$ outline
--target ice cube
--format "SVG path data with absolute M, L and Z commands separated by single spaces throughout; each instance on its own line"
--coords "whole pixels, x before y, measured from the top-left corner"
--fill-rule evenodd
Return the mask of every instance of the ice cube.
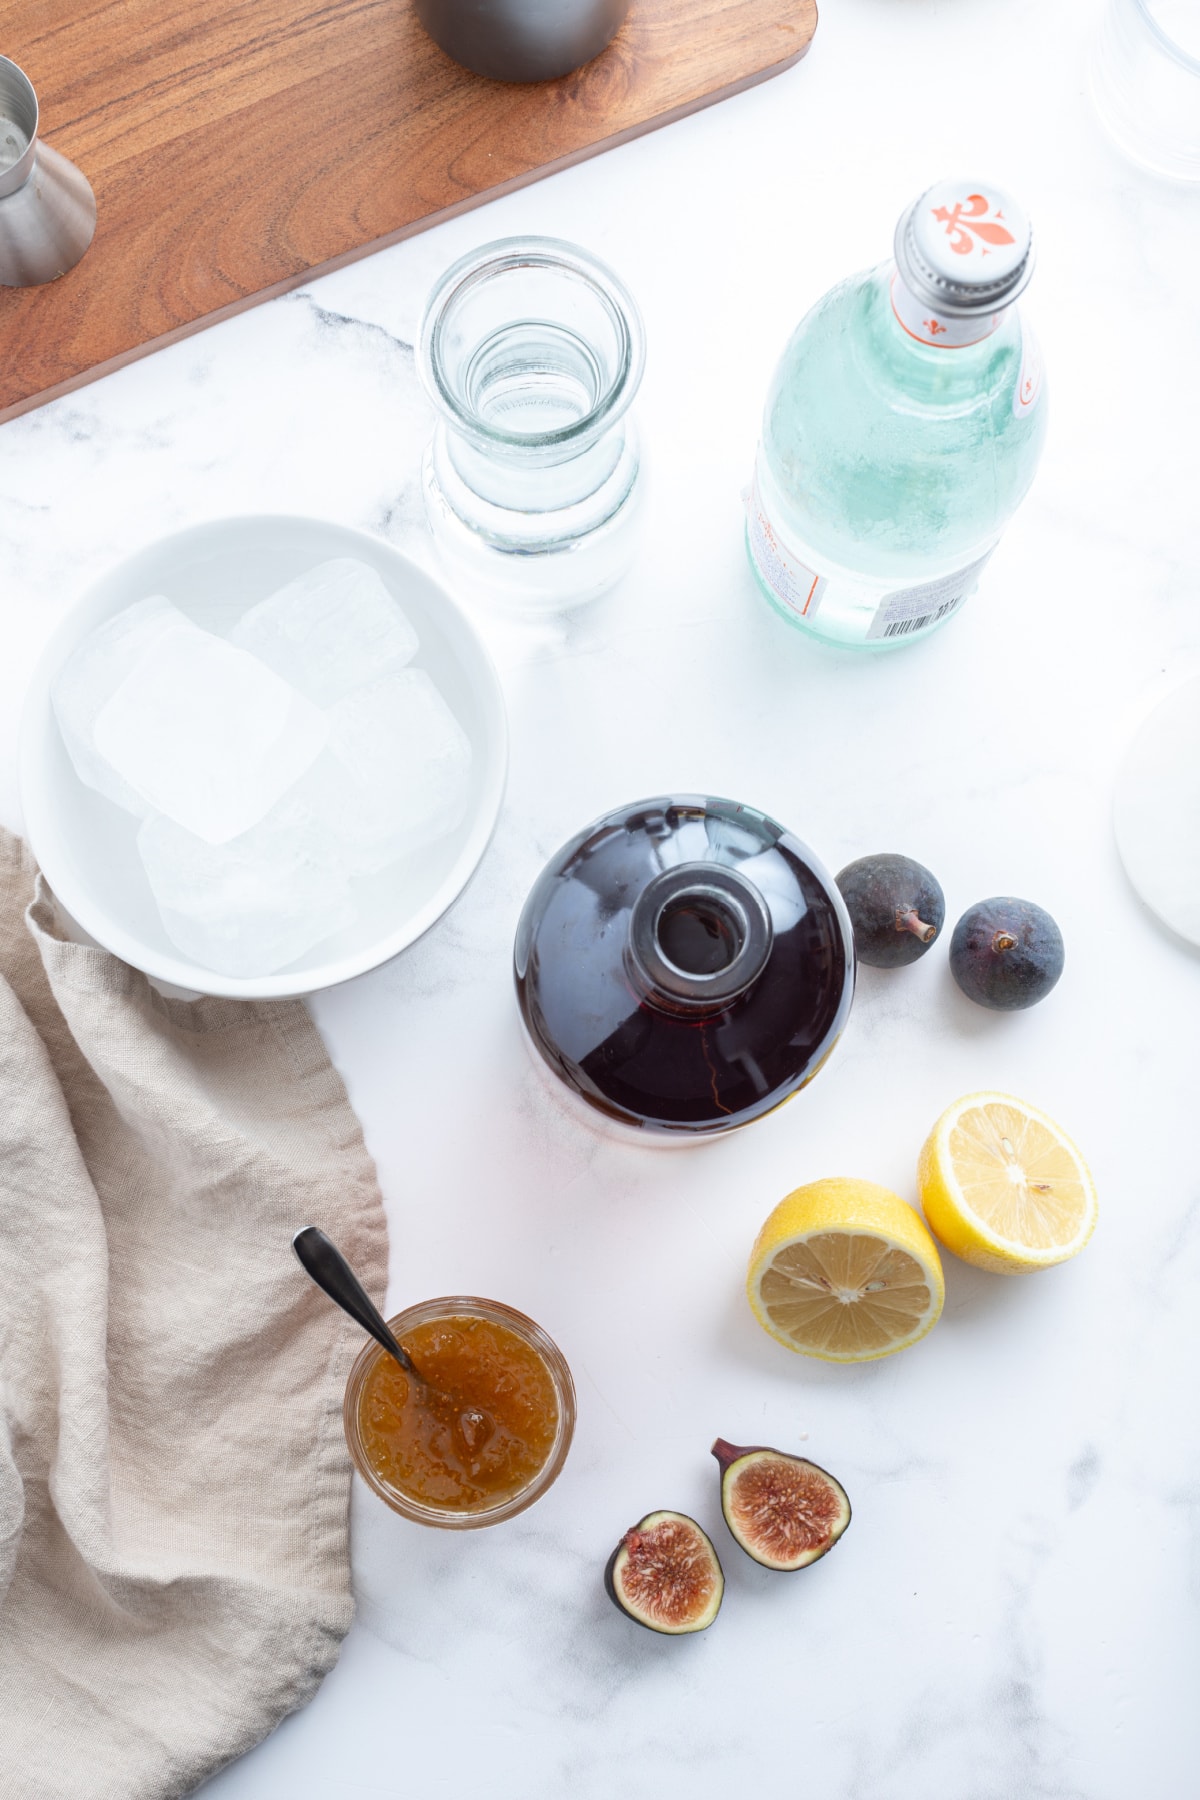
M 351 924 L 356 916 L 346 880 L 338 872 L 311 859 L 286 803 L 249 831 L 221 845 L 209 844 L 164 816 L 153 813 L 138 830 L 138 848 L 169 939 L 187 956 L 213 971 L 236 976 L 266 975 L 295 961 L 318 942 Z
M 99 712 L 94 729 L 95 750 L 148 805 L 213 845 L 226 842 L 254 826 L 318 757 L 328 735 L 325 717 L 316 707 L 248 653 L 202 630 L 182 616 L 157 637 Z
M 317 831 L 334 847 L 343 867 L 351 874 L 373 873 L 454 830 L 464 817 L 469 797 L 471 743 L 433 681 L 424 670 L 407 669 L 358 688 L 329 711 L 330 745 L 294 791 L 293 799 L 312 814 Z
M 97 717 L 115 691 L 153 645 L 184 616 L 164 597 L 155 595 L 126 608 L 87 636 L 74 650 L 54 679 L 51 691 L 52 704 L 70 759 L 81 781 L 125 809 L 142 817 L 150 810 L 146 801 L 95 751 L 94 730 Z
M 320 707 L 329 707 L 358 686 L 406 666 L 418 648 L 417 634 L 399 605 L 394 601 L 378 574 L 368 565 L 351 558 L 337 558 L 313 568 L 249 610 L 231 633 L 231 642 L 256 656 Z

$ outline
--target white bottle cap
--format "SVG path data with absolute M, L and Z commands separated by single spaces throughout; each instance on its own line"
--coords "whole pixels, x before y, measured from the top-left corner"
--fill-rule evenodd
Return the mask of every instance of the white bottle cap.
M 1028 284 L 1033 268 L 1032 234 L 1028 218 L 1014 199 L 992 183 L 950 178 L 933 185 L 902 216 L 895 231 L 895 259 L 903 282 L 918 299 L 945 315 L 963 317 L 984 312 L 995 313 L 1013 302 Z

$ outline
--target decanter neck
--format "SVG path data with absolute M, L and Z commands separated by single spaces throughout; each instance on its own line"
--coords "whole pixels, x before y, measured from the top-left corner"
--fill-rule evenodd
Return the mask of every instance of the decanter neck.
M 631 914 L 626 960 L 631 980 L 642 997 L 663 1010 L 697 1015 L 721 1010 L 750 988 L 766 966 L 774 940 L 771 917 L 760 891 L 733 867 L 692 861 L 661 872 L 649 882 L 638 897 Z

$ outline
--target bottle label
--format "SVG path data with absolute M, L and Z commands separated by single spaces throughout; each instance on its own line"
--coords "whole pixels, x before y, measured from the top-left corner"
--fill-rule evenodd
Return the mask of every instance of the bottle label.
M 1022 358 L 1018 380 L 1013 393 L 1012 407 L 1014 415 L 1021 417 L 1031 412 L 1038 402 L 1043 386 L 1043 364 L 1039 345 L 1026 321 L 1022 319 Z
M 891 280 L 891 305 L 897 320 L 909 336 L 930 347 L 949 349 L 966 347 L 982 341 L 996 330 L 1001 320 L 1001 312 L 964 318 L 937 314 L 915 297 L 899 276 L 898 272 L 893 272 Z
M 894 640 L 916 633 L 945 619 L 955 612 L 976 588 L 979 575 L 992 553 L 990 548 L 984 555 L 965 567 L 931 581 L 889 593 L 880 602 L 866 637 L 867 642 Z
M 756 476 L 745 495 L 750 545 L 754 560 L 763 579 L 782 605 L 802 620 L 811 620 L 818 610 L 828 582 L 825 577 L 782 549 L 762 506 Z

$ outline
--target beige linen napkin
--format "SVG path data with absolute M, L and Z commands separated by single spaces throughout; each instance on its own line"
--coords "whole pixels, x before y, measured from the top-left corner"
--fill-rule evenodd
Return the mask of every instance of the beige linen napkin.
M 288 1244 L 297 1227 L 315 1220 L 341 1243 L 377 1297 L 386 1283 L 386 1229 L 373 1166 L 344 1089 L 301 1002 L 165 1001 L 144 978 L 103 951 L 66 941 L 51 897 L 22 845 L 0 831 L 0 1795 L 5 1800 L 160 1800 L 183 1795 L 309 1699 L 334 1661 L 351 1617 L 348 1546 L 349 1466 L 339 1419 L 346 1372 L 363 1336 L 303 1277 Z

